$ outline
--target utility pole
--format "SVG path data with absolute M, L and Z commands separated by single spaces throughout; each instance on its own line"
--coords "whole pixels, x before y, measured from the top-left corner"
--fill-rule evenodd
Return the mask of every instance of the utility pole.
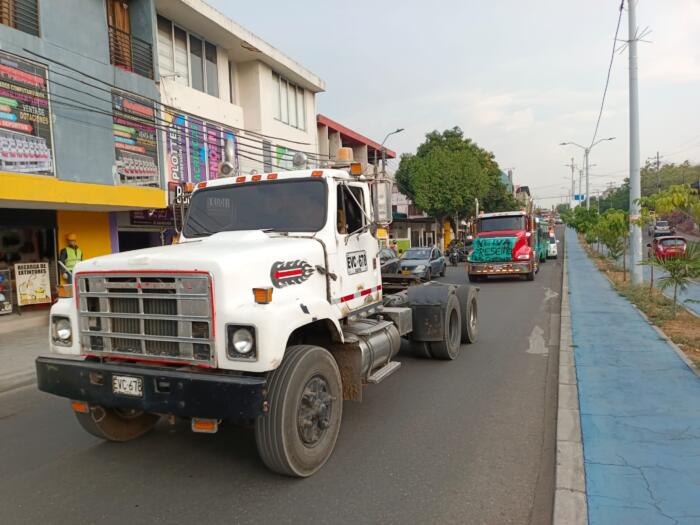
M 633 284 L 641 284 L 643 280 L 642 268 L 639 264 L 642 260 L 642 235 L 641 226 L 635 223 L 641 216 L 639 200 L 641 196 L 641 187 L 639 137 L 638 79 L 637 48 L 636 0 L 627 1 L 628 9 L 628 43 L 629 73 L 629 111 L 630 147 L 629 151 L 630 169 L 630 245 L 630 276 Z
M 574 158 L 571 158 L 571 162 L 572 163 L 564 165 L 571 168 L 571 191 L 570 206 L 573 207 L 571 203 L 573 202 L 575 191 L 575 184 L 574 175 L 576 167 L 575 163 L 574 162 Z
M 580 169 L 579 171 L 579 175 L 578 194 L 581 195 L 582 193 L 582 183 L 583 173 L 583 169 Z
M 656 157 L 656 166 L 657 186 L 657 192 L 661 191 L 660 190 L 660 155 L 658 151 L 657 150 Z

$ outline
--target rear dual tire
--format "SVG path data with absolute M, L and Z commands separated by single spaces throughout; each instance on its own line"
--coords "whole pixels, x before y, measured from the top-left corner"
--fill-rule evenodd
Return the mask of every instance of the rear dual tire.
M 90 405 L 88 413 L 75 412 L 76 418 L 83 429 L 94 436 L 108 441 L 119 442 L 125 442 L 138 438 L 150 431 L 156 424 L 160 418 L 158 415 L 135 410 L 104 407 L 97 405 Z

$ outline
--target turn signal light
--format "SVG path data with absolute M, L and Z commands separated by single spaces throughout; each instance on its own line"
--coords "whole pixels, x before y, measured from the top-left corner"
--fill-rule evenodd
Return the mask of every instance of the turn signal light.
M 269 304 L 272 300 L 273 288 L 269 287 L 265 288 L 253 288 L 254 297 L 256 303 L 261 304 Z
M 212 419 L 192 418 L 191 423 L 191 428 L 193 432 L 204 433 L 216 433 L 218 430 L 218 420 Z
M 60 298 L 72 298 L 73 296 L 73 289 L 72 285 L 68 284 L 62 284 L 57 287 L 57 296 Z
M 89 413 L 89 404 L 83 401 L 71 401 L 71 408 L 76 412 L 85 414 Z
M 362 167 L 361 163 L 357 162 L 355 162 L 350 164 L 350 172 L 353 176 L 354 175 L 358 176 L 362 174 Z

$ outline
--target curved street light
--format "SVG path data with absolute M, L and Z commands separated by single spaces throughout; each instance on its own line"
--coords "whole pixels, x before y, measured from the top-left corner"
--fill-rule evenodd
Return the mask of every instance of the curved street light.
M 589 174 L 589 153 L 594 147 L 602 142 L 615 140 L 616 137 L 610 137 L 601 139 L 591 144 L 590 146 L 586 147 L 574 142 L 563 142 L 558 145 L 563 146 L 575 146 L 579 148 L 584 150 L 584 165 L 586 181 L 586 207 L 590 208 Z

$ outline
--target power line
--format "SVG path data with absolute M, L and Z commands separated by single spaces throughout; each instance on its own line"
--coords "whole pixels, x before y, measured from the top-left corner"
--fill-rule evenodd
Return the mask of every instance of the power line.
M 121 91 L 125 91 L 115 85 L 88 74 L 64 63 L 37 53 L 23 47 L 23 51 L 41 59 L 46 60 L 66 69 L 104 85 L 117 89 Z M 274 140 L 279 140 L 295 144 L 311 146 L 312 143 L 296 141 L 284 138 L 267 135 L 256 131 L 248 130 L 241 128 L 237 128 L 228 124 L 208 119 L 205 119 L 210 122 L 221 126 L 235 129 Z M 153 103 L 158 106 L 166 106 L 157 99 L 142 95 L 133 95 Z M 91 84 L 88 84 L 95 89 L 103 89 Z M 51 72 L 57 72 L 54 70 L 48 70 Z M 80 81 L 74 78 L 72 80 Z
M 613 42 L 611 55 L 606 78 L 604 90 L 593 136 L 590 147 L 592 148 L 596 140 L 603 112 L 608 90 L 615 53 L 617 40 L 618 38 L 624 4 L 624 0 L 621 0 L 619 8 L 619 14 Z

